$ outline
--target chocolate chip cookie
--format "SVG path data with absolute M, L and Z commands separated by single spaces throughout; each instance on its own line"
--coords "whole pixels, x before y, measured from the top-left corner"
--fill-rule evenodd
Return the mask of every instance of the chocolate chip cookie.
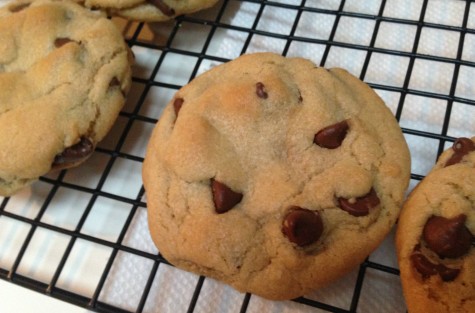
M 474 312 L 475 304 L 475 190 L 475 138 L 458 138 L 451 147 L 444 152 L 433 169 L 412 192 L 404 206 L 398 224 L 396 242 L 403 289 L 409 312 L 414 313 L 421 312 L 458 312 L 465 313 Z
M 93 12 L 73 2 L 65 1 L 38 0 L 13 2 L 0 9 L 0 195 L 8 196 L 52 170 L 76 166 L 90 156 L 96 145 L 110 129 L 123 105 L 131 83 L 130 52 L 121 34 L 111 21 L 98 12 Z
M 149 22 L 159 22 L 169 20 L 180 15 L 193 13 L 213 6 L 218 0 L 120 0 L 78 0 L 87 7 L 95 9 L 101 9 L 107 11 L 109 15 L 120 16 L 131 20 Z
M 143 176 L 147 197 L 150 232 L 159 250 L 171 263 L 181 268 L 221 280 L 241 291 L 249 292 L 271 299 L 289 299 L 303 295 L 336 279 L 355 267 L 376 248 L 395 223 L 409 179 L 410 157 L 402 132 L 391 112 L 371 88 L 343 69 L 324 69 L 303 58 L 287 58 L 271 53 L 257 53 L 242 56 L 235 60 L 211 69 L 178 91 L 163 112 L 150 140 L 143 168 Z

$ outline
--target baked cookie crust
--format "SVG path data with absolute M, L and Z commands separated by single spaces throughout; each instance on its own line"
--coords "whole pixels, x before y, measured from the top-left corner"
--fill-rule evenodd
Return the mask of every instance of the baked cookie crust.
M 164 111 L 151 137 L 143 166 L 143 176 L 147 197 L 150 232 L 159 250 L 171 263 L 183 269 L 222 280 L 240 291 L 253 293 L 269 299 L 290 299 L 303 295 L 336 279 L 360 264 L 380 243 L 395 223 L 409 181 L 410 159 L 408 148 L 398 124 L 391 112 L 371 88 L 344 70 L 321 68 L 302 58 L 287 58 L 271 53 L 257 53 L 244 56 L 206 72 L 178 91 Z

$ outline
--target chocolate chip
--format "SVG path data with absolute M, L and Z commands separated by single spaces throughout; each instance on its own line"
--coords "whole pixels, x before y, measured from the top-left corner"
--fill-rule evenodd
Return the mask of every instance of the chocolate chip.
M 176 98 L 173 103 L 173 105 L 176 116 L 178 116 L 179 112 L 180 111 L 182 106 L 184 102 L 184 99 L 180 98 Z
M 447 267 L 443 264 L 437 264 L 433 263 L 425 256 L 421 252 L 416 250 L 411 254 L 410 259 L 412 264 L 415 268 L 422 276 L 425 279 L 433 275 L 438 274 L 444 282 L 453 281 L 457 277 L 460 272 L 460 269 L 451 268 Z
M 87 137 L 82 137 L 79 143 L 67 148 L 61 153 L 55 156 L 55 158 L 53 162 L 53 166 L 58 166 L 72 164 L 81 161 L 85 159 L 92 154 L 94 147 L 91 141 Z
M 422 276 L 423 278 L 427 278 L 437 273 L 437 265 L 429 261 L 422 253 L 418 252 L 413 252 L 410 257 L 412 264 L 415 268 Z
M 320 238 L 323 232 L 323 223 L 321 217 L 318 212 L 295 206 L 292 207 L 284 218 L 282 226 L 282 231 L 289 240 L 299 246 L 306 246 L 315 242 Z
M 120 86 L 120 81 L 115 77 L 113 77 L 110 82 L 109 85 L 109 87 L 115 87 Z
M 121 83 L 117 77 L 113 77 L 110 82 L 109 84 L 109 88 L 119 88 L 121 93 L 123 97 L 126 97 L 127 94 L 126 93 L 121 87 Z
M 66 44 L 70 42 L 73 42 L 73 40 L 69 38 L 61 37 L 58 38 L 57 37 L 54 43 L 55 47 L 58 48 L 59 48 Z
M 380 204 L 380 200 L 378 196 L 373 188 L 371 188 L 370 192 L 362 197 L 346 199 L 344 198 L 338 198 L 339 205 L 341 209 L 356 217 L 368 215 L 370 210 L 376 207 Z
M 232 190 L 226 185 L 212 178 L 211 182 L 211 186 L 215 208 L 215 211 L 219 214 L 225 213 L 231 209 L 241 201 L 244 196 L 240 193 L 236 192 Z
M 444 282 L 452 281 L 457 277 L 460 272 L 460 269 L 450 268 L 449 268 L 442 264 L 438 264 L 437 269 L 439 275 L 442 279 Z
M 314 143 L 324 148 L 333 149 L 338 148 L 342 143 L 345 138 L 348 131 L 349 127 L 347 120 L 342 121 L 337 123 L 326 127 L 317 132 L 314 137 Z
M 9 7 L 10 12 L 14 13 L 19 12 L 26 8 L 30 6 L 31 3 L 25 3 L 21 4 L 14 6 Z
M 161 0 L 149 0 L 147 1 L 156 7 L 165 15 L 170 17 L 175 15 L 175 10 L 169 6 Z
M 423 238 L 427 244 L 427 246 L 441 258 L 457 258 L 467 253 L 471 246 L 472 239 L 472 235 L 465 225 L 466 215 L 462 214 L 450 219 L 439 216 L 431 216 L 426 223 L 423 230 Z
M 257 96 L 261 98 L 266 99 L 268 98 L 268 95 L 265 89 L 265 87 L 263 83 L 262 82 L 258 82 L 257 84 L 256 82 L 256 92 Z
M 451 157 L 446 163 L 445 166 L 449 166 L 458 163 L 462 160 L 464 156 L 473 151 L 475 151 L 475 144 L 469 138 L 461 137 L 463 138 L 458 138 L 454 143 L 452 148 L 454 152 Z

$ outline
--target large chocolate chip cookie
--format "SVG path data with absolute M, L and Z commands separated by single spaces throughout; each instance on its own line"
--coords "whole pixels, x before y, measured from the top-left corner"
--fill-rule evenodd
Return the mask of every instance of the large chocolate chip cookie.
M 344 70 L 319 68 L 309 61 L 301 58 L 287 58 L 271 53 L 249 54 L 212 69 L 178 91 L 160 118 L 149 144 L 143 170 L 143 177 L 146 190 L 151 234 L 161 253 L 172 263 L 181 268 L 221 280 L 241 291 L 251 292 L 272 299 L 287 299 L 300 296 L 341 276 L 362 262 L 379 244 L 395 223 L 409 179 L 410 155 L 401 131 L 391 112 L 368 86 Z

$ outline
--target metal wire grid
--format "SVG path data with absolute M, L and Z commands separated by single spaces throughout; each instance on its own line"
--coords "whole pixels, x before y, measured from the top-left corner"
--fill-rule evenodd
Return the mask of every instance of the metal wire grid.
M 285 44 L 279 54 L 288 55 L 293 42 L 322 45 L 324 48 L 318 63 L 326 67 L 331 49 L 338 48 L 366 52 L 359 75 L 362 80 L 366 79 L 372 56 L 378 54 L 408 58 L 407 68 L 401 87 L 377 82 L 368 82 L 377 91 L 394 93 L 399 96 L 394 112 L 396 118 L 400 121 L 409 97 L 414 96 L 444 101 L 446 105 L 439 131 L 419 130 L 408 125 L 401 127 L 406 136 L 434 139 L 436 143 L 436 157 L 455 139 L 448 131 L 455 102 L 467 109 L 475 105 L 475 99 L 457 94 L 458 79 L 462 68 L 475 68 L 475 61 L 464 59 L 467 36 L 475 35 L 475 30 L 469 27 L 471 14 L 475 14 L 472 1 L 452 1 L 459 4 L 463 3 L 463 19 L 459 26 L 445 25 L 427 22 L 425 17 L 430 1 L 421 0 L 419 17 L 415 20 L 385 16 L 385 8 L 392 2 L 388 0 L 377 1 L 377 10 L 374 14 L 354 12 L 345 9 L 354 1 L 340 0 L 334 8 L 321 8 L 316 1 L 283 1 L 225 0 L 219 2 L 210 15 L 202 14 L 178 17 L 173 23 L 163 27 L 167 35 L 159 38 L 143 39 L 148 25 L 141 23 L 126 23 L 123 29 L 128 45 L 133 48 L 145 48 L 149 51 L 156 51 L 158 56 L 153 67 L 147 70 L 147 75 L 133 75 L 135 94 L 121 113 L 121 127 L 115 130 L 115 137 L 111 144 L 98 146 L 96 153 L 104 158 L 95 187 L 86 186 L 67 179 L 68 171 L 42 177 L 40 182 L 47 187 L 34 215 L 20 213 L 10 209 L 14 198 L 4 198 L 0 205 L 0 232 L 2 221 L 11 220 L 28 226 L 21 244 L 15 251 L 10 266 L 0 269 L 0 278 L 65 301 L 99 312 L 143 312 L 154 281 L 161 266 L 169 263 L 160 255 L 143 249 L 130 247 L 123 242 L 135 216 L 146 209 L 143 187 L 129 195 L 123 195 L 108 191 L 105 186 L 115 166 L 123 160 L 131 161 L 140 165 L 143 160 L 143 154 L 124 151 L 134 127 L 138 122 L 153 126 L 159 117 L 141 113 L 151 89 L 156 87 L 176 91 L 184 84 L 162 82 L 156 79 L 157 75 L 166 64 L 166 55 L 171 54 L 192 58 L 196 61 L 187 79 L 191 80 L 203 70 L 203 62 L 222 63 L 230 59 L 210 54 L 209 48 L 217 31 L 236 31 L 246 35 L 239 55 L 250 51 L 253 37 L 258 36 L 282 40 Z M 150 260 L 152 264 L 136 307 L 132 310 L 124 309 L 102 300 L 100 296 L 119 254 L 129 254 Z M 58 281 L 78 240 L 108 248 L 110 252 L 93 292 L 88 296 L 58 285 Z M 46 283 L 18 271 L 22 261 L 36 234 L 42 230 L 47 230 L 67 237 L 64 250 L 53 270 L 50 278 Z M 115 239 L 109 240 L 83 230 L 99 198 L 106 199 L 127 205 L 131 208 L 124 216 L 124 222 Z M 61 188 L 89 196 L 85 206 L 74 227 L 65 227 L 46 222 L 43 218 Z M 448 93 L 439 93 L 411 87 L 410 80 L 417 60 L 439 62 L 453 66 Z M 367 259 L 359 268 L 349 307 L 345 308 L 303 297 L 293 300 L 301 305 L 332 312 L 357 312 L 366 274 L 370 269 L 398 277 L 398 268 Z M 450 57 L 418 53 L 423 29 L 454 32 L 460 35 L 455 57 Z M 412 47 L 409 52 L 378 47 L 376 43 L 381 25 L 386 22 L 414 27 L 415 31 Z M 374 27 L 368 44 L 348 43 L 335 39 L 342 18 L 352 18 L 374 21 Z M 303 15 L 310 13 L 324 14 L 335 18 L 327 39 L 319 39 L 298 35 L 299 22 Z M 289 35 L 260 29 L 259 23 L 264 12 L 270 8 L 282 8 L 296 13 Z M 174 45 L 178 32 L 186 26 L 196 27 L 204 26 L 207 30 L 201 50 L 190 50 Z M 231 7 L 246 3 L 255 4 L 258 8 L 254 21 L 250 27 L 234 25 L 223 21 L 223 17 Z M 206 278 L 200 277 L 197 281 L 186 311 L 194 312 Z M 243 297 L 239 308 L 239 312 L 247 312 L 252 296 L 248 294 Z M 411 173 L 413 185 L 424 177 L 424 173 Z M 427 160 L 431 165 L 434 160 Z M 2 257 L 0 246 L 0 262 Z

